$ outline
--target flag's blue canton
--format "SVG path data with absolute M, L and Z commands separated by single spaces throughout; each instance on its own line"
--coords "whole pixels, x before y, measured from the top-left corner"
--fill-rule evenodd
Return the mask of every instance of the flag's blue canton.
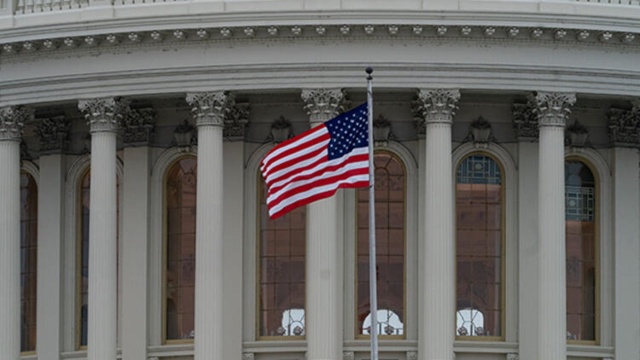
M 367 104 L 365 103 L 325 123 L 331 138 L 328 147 L 328 160 L 339 158 L 350 152 L 355 148 L 368 146 L 368 123 Z

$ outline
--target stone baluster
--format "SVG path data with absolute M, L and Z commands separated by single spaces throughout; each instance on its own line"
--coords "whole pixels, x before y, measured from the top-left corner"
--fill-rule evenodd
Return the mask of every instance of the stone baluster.
M 96 98 L 87 100 L 80 100 L 78 107 L 84 114 L 90 129 L 91 141 L 90 211 L 89 230 L 88 336 L 87 357 L 93 360 L 112 360 L 116 358 L 117 342 L 117 187 L 116 160 L 116 142 L 118 123 L 126 106 L 126 102 L 112 98 Z
M 539 260 L 538 297 L 538 359 L 566 359 L 566 262 L 565 219 L 564 129 L 571 107 L 576 101 L 576 94 L 539 92 L 535 98 L 539 129 L 538 214 Z
M 418 92 L 426 129 L 425 180 L 425 235 L 422 258 L 424 281 L 420 301 L 424 305 L 419 326 L 419 346 L 425 360 L 454 360 L 453 344 L 455 333 L 455 269 L 454 205 L 453 188 L 451 135 L 454 112 L 461 93 L 457 90 L 441 89 L 423 89 Z
M 196 123 L 198 134 L 198 157 L 196 225 L 196 273 L 195 296 L 195 360 L 223 359 L 223 334 L 225 329 L 223 319 L 223 210 L 223 130 L 224 120 L 234 104 L 233 97 L 226 92 L 188 93 L 185 100 L 192 108 L 192 113 Z
M 307 255 L 306 314 L 307 356 L 308 360 L 337 360 L 342 358 L 342 339 L 341 286 L 338 260 L 339 256 L 338 235 L 338 203 L 336 195 L 308 205 L 306 214 L 307 222 Z M 304 89 L 301 94 L 312 127 L 320 124 L 335 117 L 342 109 L 345 95 L 341 89 Z
M 0 290 L 0 359 L 15 360 L 20 359 L 20 340 L 21 326 L 20 319 L 21 313 L 20 254 L 20 145 L 22 128 L 25 122 L 33 117 L 33 111 L 28 108 L 16 106 L 11 106 L 0 109 Z

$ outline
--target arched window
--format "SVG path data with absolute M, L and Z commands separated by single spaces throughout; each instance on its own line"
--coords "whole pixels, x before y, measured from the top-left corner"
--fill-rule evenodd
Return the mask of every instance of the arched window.
M 193 157 L 185 157 L 178 160 L 169 167 L 165 179 L 165 221 L 166 227 L 165 234 L 166 254 L 164 282 L 165 286 L 164 292 L 165 296 L 164 302 L 165 310 L 164 339 L 168 341 L 194 338 L 195 288 L 195 265 L 196 201 L 197 159 Z
M 77 304 L 79 304 L 76 317 L 78 333 L 77 334 L 76 343 L 78 348 L 87 346 L 88 336 L 88 295 L 89 273 L 89 245 L 90 209 L 90 170 L 86 170 L 82 177 L 80 182 L 79 211 L 80 216 L 79 221 L 79 235 L 77 253 L 77 258 L 79 262 L 77 269 Z M 119 179 L 116 177 L 116 225 L 119 229 Z M 116 229 L 116 241 L 119 242 L 119 231 Z M 117 252 L 117 260 L 119 263 L 119 255 Z
M 266 201 L 267 193 L 264 181 L 260 180 L 260 188 L 258 244 L 258 325 L 258 337 L 289 336 L 303 336 L 305 332 L 305 303 L 306 223 L 306 207 L 300 207 L 275 220 L 269 219 Z
M 401 161 L 389 152 L 378 152 L 374 155 L 375 181 L 376 243 L 376 264 L 378 300 L 379 335 L 404 335 L 405 309 L 405 255 L 406 181 L 406 171 Z M 357 335 L 369 335 L 371 323 L 370 317 L 369 263 L 369 188 L 362 188 L 357 191 L 358 220 L 356 275 Z
M 23 172 L 21 175 L 21 190 L 20 194 L 21 204 L 21 213 L 20 217 L 21 227 L 21 352 L 32 352 L 36 350 L 36 304 L 37 282 L 37 224 L 38 190 L 34 178 L 30 175 Z
M 503 209 L 503 173 L 499 164 L 491 157 L 481 154 L 473 154 L 463 159 L 457 169 L 456 186 L 456 238 L 457 280 L 456 284 L 457 304 L 457 322 L 456 335 L 464 337 L 503 337 L 503 294 L 504 290 L 503 257 L 504 248 L 503 244 L 504 232 Z
M 567 309 L 567 340 L 596 341 L 596 314 L 597 302 L 596 291 L 598 274 L 596 256 L 597 249 L 596 228 L 597 219 L 596 202 L 596 185 L 593 172 L 585 163 L 575 160 L 565 161 L 566 257 Z

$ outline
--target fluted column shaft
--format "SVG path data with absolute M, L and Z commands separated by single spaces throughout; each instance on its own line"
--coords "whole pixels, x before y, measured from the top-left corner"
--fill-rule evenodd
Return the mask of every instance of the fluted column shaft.
M 554 93 L 538 93 L 536 97 L 539 126 L 539 170 L 538 174 L 539 192 L 538 210 L 539 222 L 539 281 L 538 304 L 539 313 L 538 342 L 538 358 L 550 360 L 566 360 L 566 254 L 565 231 L 565 194 L 564 155 L 564 127 L 570 106 L 575 102 L 575 95 Z
M 196 229 L 196 273 L 195 296 L 195 360 L 223 360 L 223 338 L 224 328 L 223 315 L 223 172 L 223 122 L 232 100 L 225 92 L 216 92 L 187 94 L 187 101 L 192 107 L 198 130 L 198 150 Z
M 456 329 L 454 325 L 455 313 L 455 240 L 453 231 L 454 217 L 454 208 L 451 146 L 451 128 L 455 105 L 460 96 L 458 90 L 421 90 L 418 95 L 425 108 L 424 116 L 426 124 L 425 189 L 425 232 L 423 262 L 424 285 L 421 300 L 425 303 L 422 311 L 419 334 L 420 350 L 425 354 L 421 357 L 428 360 L 454 360 L 453 343 Z
M 21 312 L 20 295 L 20 160 L 20 134 L 21 124 L 17 122 L 10 109 L 0 109 L 0 290 L 0 359 L 15 360 L 20 359 L 20 316 Z
M 88 296 L 88 332 L 87 357 L 93 360 L 112 360 L 116 358 L 117 342 L 117 185 L 116 162 L 116 133 L 118 125 L 117 102 L 113 99 L 93 99 L 79 102 L 79 109 L 84 112 L 90 128 L 91 138 L 90 214 L 89 219 L 89 273 Z
M 342 358 L 342 318 L 340 302 L 341 298 L 339 275 L 339 267 L 337 261 L 340 257 L 338 251 L 338 204 L 336 195 L 308 205 L 306 216 L 307 221 L 306 280 L 306 307 L 305 322 L 307 342 L 307 360 L 336 360 Z M 303 90 L 302 95 L 312 128 L 319 125 L 337 115 L 344 98 L 343 92 L 338 89 Z

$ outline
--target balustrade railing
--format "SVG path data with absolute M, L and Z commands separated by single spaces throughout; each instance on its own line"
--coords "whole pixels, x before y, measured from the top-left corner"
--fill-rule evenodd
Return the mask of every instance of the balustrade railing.
M 13 11 L 16 15 L 40 13 L 53 12 L 77 9 L 85 8 L 91 6 L 90 0 L 0 0 L 0 10 L 4 10 L 9 12 Z M 111 0 L 106 3 L 112 6 L 122 6 L 148 4 L 186 2 L 193 0 Z M 640 0 L 566 0 L 572 2 L 601 4 L 636 6 L 640 6 Z M 101 1 L 100 6 L 104 6 L 105 3 Z M 546 0 L 539 0 L 543 2 Z

